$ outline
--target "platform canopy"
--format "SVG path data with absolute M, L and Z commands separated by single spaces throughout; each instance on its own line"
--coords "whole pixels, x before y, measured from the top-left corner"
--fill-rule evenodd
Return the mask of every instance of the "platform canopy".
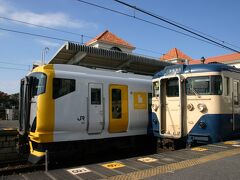
M 103 49 L 82 45 L 77 44 L 69 42 L 66 42 L 58 51 L 50 61 L 49 64 L 67 64 L 83 66 L 93 68 L 99 68 L 115 70 L 125 70 L 129 72 L 140 74 L 152 75 L 161 70 L 166 66 L 173 65 L 173 64 L 168 62 L 162 61 L 158 59 L 150 58 L 133 54 L 110 50 Z

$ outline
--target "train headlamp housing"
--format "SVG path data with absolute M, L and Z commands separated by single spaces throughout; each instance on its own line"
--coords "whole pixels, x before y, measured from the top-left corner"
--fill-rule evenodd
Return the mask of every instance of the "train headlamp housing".
M 157 111 L 159 107 L 157 104 L 153 104 L 152 107 L 154 111 Z
M 187 109 L 190 111 L 194 110 L 194 108 L 193 103 L 192 105 L 191 103 L 187 105 Z
M 197 107 L 200 112 L 205 112 L 207 109 L 206 105 L 201 103 L 202 104 L 198 104 Z

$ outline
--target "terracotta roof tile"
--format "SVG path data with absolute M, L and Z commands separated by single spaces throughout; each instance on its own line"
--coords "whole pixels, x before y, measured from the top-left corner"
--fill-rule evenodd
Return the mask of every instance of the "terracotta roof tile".
M 106 31 L 100 34 L 88 42 L 84 44 L 87 45 L 89 45 L 97 41 L 110 43 L 112 44 L 125 46 L 132 49 L 135 49 L 135 47 L 122 39 L 118 37 L 112 33 L 107 30 Z
M 174 48 L 172 49 L 162 56 L 161 55 L 160 60 L 166 60 L 181 59 L 185 59 L 191 61 L 192 59 L 192 58 L 188 56 L 178 49 L 176 48 Z
M 217 56 L 206 58 L 205 62 L 206 64 L 212 62 L 226 63 L 229 62 L 237 60 L 240 60 L 240 53 L 231 53 L 233 54 L 229 54 L 218 56 Z M 195 60 L 189 61 L 189 64 L 197 64 L 201 63 L 199 59 L 197 60 Z

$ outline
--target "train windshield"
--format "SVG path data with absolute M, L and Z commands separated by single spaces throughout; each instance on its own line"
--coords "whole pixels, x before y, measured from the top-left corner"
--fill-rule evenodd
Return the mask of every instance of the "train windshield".
M 46 87 L 46 82 L 47 76 L 43 73 L 42 73 L 36 72 L 38 73 L 33 73 L 29 76 L 32 78 L 31 89 L 31 97 L 33 97 L 43 93 L 45 93 Z
M 222 84 L 222 77 L 220 76 L 202 76 L 198 77 L 191 77 L 186 79 L 186 94 L 189 95 L 221 95 L 223 91 Z

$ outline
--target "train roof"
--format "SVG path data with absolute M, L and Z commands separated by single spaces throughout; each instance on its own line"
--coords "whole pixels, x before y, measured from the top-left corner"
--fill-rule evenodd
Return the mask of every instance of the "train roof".
M 159 72 L 155 74 L 153 78 L 158 78 L 166 75 L 175 74 L 182 74 L 193 73 L 210 72 L 217 72 L 228 71 L 233 72 L 240 73 L 240 69 L 239 69 L 235 67 L 224 64 L 217 63 L 215 64 L 204 64 L 186 65 L 174 65 L 165 67 L 164 70 L 160 71 Z
M 66 64 L 54 64 L 54 69 L 56 73 L 59 73 L 71 75 L 87 76 L 106 77 L 114 77 L 127 79 L 140 80 L 151 80 L 152 78 L 152 76 L 148 75 L 141 75 L 127 72 L 123 71 L 118 71 L 102 69 L 97 69 L 89 68 L 81 66 L 78 66 Z M 42 66 L 43 69 L 44 68 L 48 66 L 49 65 L 44 65 L 46 66 Z M 35 72 L 39 71 L 36 68 L 36 70 Z M 40 67 L 37 68 L 42 68 L 41 67 L 41 66 Z

